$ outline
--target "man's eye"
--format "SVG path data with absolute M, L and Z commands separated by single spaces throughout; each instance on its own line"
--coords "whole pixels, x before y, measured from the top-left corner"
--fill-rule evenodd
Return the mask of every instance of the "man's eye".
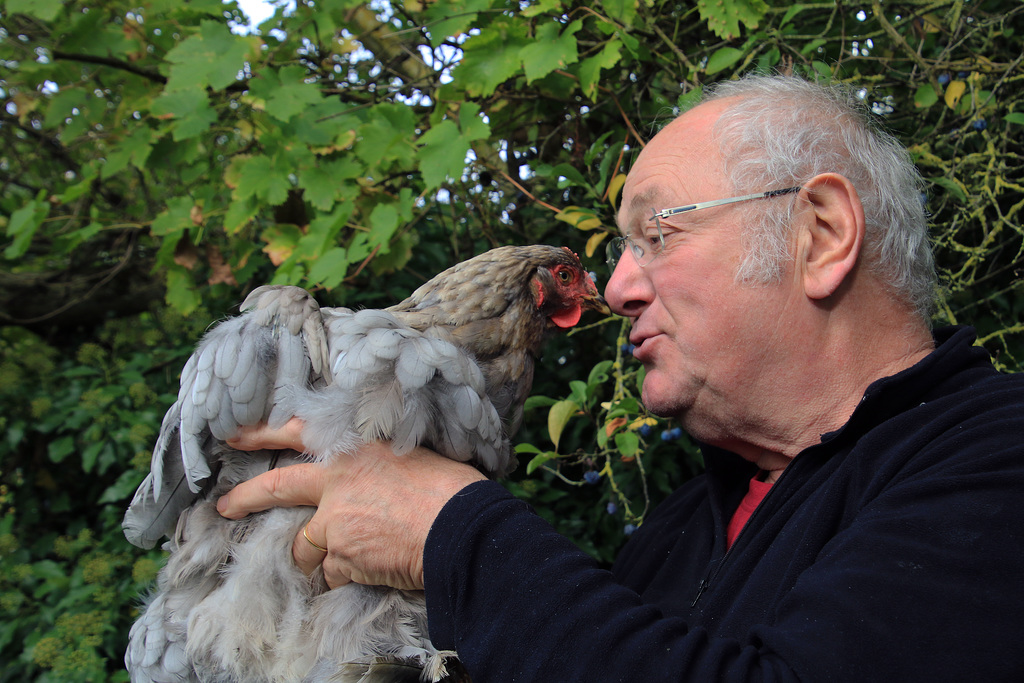
M 640 241 L 644 248 L 658 250 L 661 246 L 661 239 L 657 231 L 651 231 L 642 235 Z

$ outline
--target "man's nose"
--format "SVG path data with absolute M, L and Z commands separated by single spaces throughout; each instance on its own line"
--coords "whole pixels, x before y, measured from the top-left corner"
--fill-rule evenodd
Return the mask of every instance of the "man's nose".
M 649 304 L 653 297 L 653 289 L 649 280 L 628 249 L 618 260 L 605 289 L 605 299 L 614 313 L 628 317 L 638 317 L 645 307 Z

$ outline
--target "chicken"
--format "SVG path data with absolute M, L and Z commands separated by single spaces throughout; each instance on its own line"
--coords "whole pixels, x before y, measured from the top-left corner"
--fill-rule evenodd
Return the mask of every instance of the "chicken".
M 608 310 L 575 254 L 566 248 L 528 246 L 497 248 L 446 270 L 419 288 L 406 300 L 385 310 L 321 309 L 304 290 L 294 287 L 259 287 L 241 304 L 243 314 L 219 324 L 207 334 L 183 369 L 178 399 L 164 417 L 149 472 L 126 512 L 122 528 L 131 543 L 150 549 L 165 535 L 170 556 L 144 611 L 132 628 L 125 661 L 133 681 L 438 681 L 461 670 L 454 652 L 438 652 L 428 640 L 425 604 L 420 592 L 351 584 L 328 591 L 321 574 L 306 578 L 291 561 L 291 542 L 312 516 L 313 508 L 274 509 L 233 522 L 216 514 L 216 500 L 235 485 L 272 468 L 354 452 L 365 442 L 388 439 L 400 456 L 419 444 L 475 466 L 492 478 L 505 475 L 515 464 L 509 437 L 518 428 L 532 381 L 534 361 L 548 332 L 575 326 L 585 309 Z M 294 415 L 305 421 L 306 455 L 291 451 L 236 451 L 226 444 L 242 427 L 265 422 L 277 429 Z

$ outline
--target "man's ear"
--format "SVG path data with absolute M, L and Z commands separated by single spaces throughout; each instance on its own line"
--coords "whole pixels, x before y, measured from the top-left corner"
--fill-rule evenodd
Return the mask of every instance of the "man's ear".
M 804 183 L 801 194 L 807 197 L 813 214 L 800 224 L 798 267 L 807 297 L 817 300 L 827 298 L 837 291 L 853 270 L 861 253 L 865 230 L 863 208 L 856 190 L 846 177 L 834 173 L 823 173 Z

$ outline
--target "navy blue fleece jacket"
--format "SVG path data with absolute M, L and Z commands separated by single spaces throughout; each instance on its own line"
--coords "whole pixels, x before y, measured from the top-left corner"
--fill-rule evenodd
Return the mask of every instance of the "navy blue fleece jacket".
M 426 548 L 424 573 L 431 639 L 437 647 L 457 649 L 476 683 L 544 681 L 909 681 L 1024 680 L 1024 513 L 1024 376 L 997 373 L 966 327 L 939 331 L 937 349 L 913 368 L 872 384 L 846 425 L 795 457 L 727 553 L 724 532 L 753 472 L 749 464 L 730 453 L 705 447 L 707 473 L 687 483 L 656 510 L 625 547 L 611 573 L 604 570 L 496 483 L 482 482 L 467 487 L 446 506 L 432 527 Z

